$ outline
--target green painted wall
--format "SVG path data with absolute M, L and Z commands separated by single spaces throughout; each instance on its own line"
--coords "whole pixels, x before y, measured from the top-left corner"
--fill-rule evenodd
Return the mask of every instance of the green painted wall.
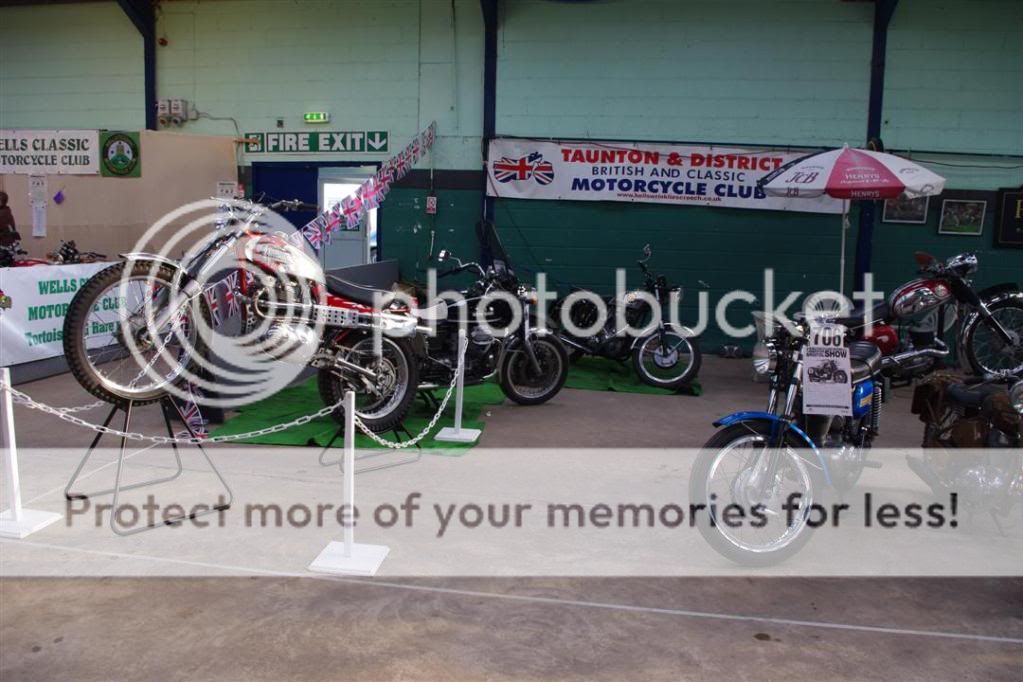
M 142 39 L 115 1 L 93 3 L 6 7 L 0 9 L 0 128 L 89 128 L 136 129 L 144 128 Z
M 169 43 L 158 50 L 158 96 L 188 99 L 205 116 L 184 126 L 186 131 L 219 134 L 254 131 L 275 130 L 278 118 L 284 120 L 283 130 L 388 130 L 396 150 L 432 120 L 438 121 L 438 135 L 433 162 L 439 168 L 480 168 L 482 20 L 477 0 L 302 0 L 294 3 L 275 0 L 245 0 L 163 2 L 157 30 Z M 306 111 L 329 111 L 332 120 L 326 125 L 306 125 L 301 118 Z M 340 154 L 316 157 L 320 160 L 380 159 L 387 156 Z M 274 154 L 271 160 L 284 161 L 303 157 Z M 243 164 L 261 158 L 243 154 Z

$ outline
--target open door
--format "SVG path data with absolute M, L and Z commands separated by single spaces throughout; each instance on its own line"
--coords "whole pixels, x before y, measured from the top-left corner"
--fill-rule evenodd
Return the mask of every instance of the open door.
M 357 230 L 340 230 L 331 235 L 331 243 L 321 249 L 321 261 L 325 271 L 355 265 L 360 265 L 376 261 L 377 231 L 377 209 L 372 209 L 365 214 Z M 349 196 L 356 191 L 361 184 L 377 172 L 374 166 L 327 168 L 319 168 L 319 203 L 321 211 Z

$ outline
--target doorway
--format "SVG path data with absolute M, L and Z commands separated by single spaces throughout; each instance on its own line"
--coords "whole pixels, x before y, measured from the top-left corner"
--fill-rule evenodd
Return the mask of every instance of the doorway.
M 331 243 L 324 246 L 321 252 L 321 260 L 325 270 L 377 262 L 377 222 L 378 208 L 366 212 L 356 229 L 342 229 L 332 235 Z M 376 166 L 363 166 L 361 167 L 320 167 L 318 177 L 318 203 L 322 211 L 354 193 L 361 184 L 376 173 Z

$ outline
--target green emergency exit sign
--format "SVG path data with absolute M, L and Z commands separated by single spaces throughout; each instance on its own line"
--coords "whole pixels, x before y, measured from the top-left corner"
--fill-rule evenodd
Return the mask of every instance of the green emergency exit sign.
M 257 154 L 264 153 L 268 154 L 279 153 L 291 154 L 320 153 L 385 153 L 389 151 L 389 135 L 387 131 L 330 131 L 275 132 L 251 132 L 245 134 L 246 141 L 245 152 Z

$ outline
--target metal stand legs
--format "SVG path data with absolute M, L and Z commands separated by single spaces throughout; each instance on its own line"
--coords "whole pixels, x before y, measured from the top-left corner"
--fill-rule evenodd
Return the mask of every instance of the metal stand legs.
M 117 523 L 117 511 L 120 492 L 167 482 L 177 479 L 184 470 L 176 442 L 171 443 L 177 467 L 176 471 L 171 475 L 128 485 L 121 485 L 127 438 L 122 437 L 117 465 L 114 487 L 109 489 L 90 493 L 78 493 L 70 491 L 104 434 L 98 432 L 71 477 L 64 491 L 66 500 L 83 500 L 93 496 L 98 496 L 113 493 L 112 507 L 110 518 L 110 529 L 116 534 L 124 536 L 131 535 L 166 525 L 173 525 L 210 514 L 224 511 L 230 507 L 233 501 L 233 493 L 226 481 L 201 444 L 195 444 L 228 494 L 226 503 L 212 505 L 203 511 L 179 515 L 141 527 L 129 529 Z M 159 402 L 169 438 L 174 438 L 170 409 L 174 409 L 183 422 L 191 437 L 196 436 L 177 404 L 169 397 L 165 397 Z M 102 425 L 108 427 L 118 409 L 124 412 L 123 431 L 128 432 L 134 403 L 130 401 L 124 405 L 114 405 Z

